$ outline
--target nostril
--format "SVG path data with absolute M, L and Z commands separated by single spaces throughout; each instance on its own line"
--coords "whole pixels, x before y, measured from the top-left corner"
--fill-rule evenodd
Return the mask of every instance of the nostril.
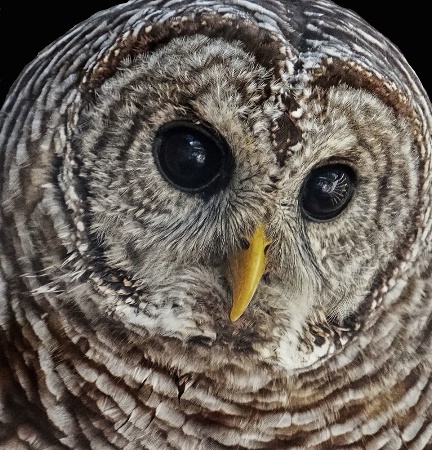
M 262 277 L 262 281 L 266 284 L 269 284 L 270 282 L 270 272 L 268 271 L 264 273 Z
M 245 238 L 244 237 L 240 239 L 240 245 L 242 250 L 248 250 L 250 246 L 250 242 Z

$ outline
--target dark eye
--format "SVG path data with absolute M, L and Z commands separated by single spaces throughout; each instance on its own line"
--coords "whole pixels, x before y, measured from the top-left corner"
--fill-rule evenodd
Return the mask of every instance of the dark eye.
M 188 192 L 210 192 L 222 187 L 228 180 L 232 167 L 232 157 L 228 146 L 221 136 L 206 127 L 183 121 L 176 121 L 163 125 L 157 132 L 153 148 L 153 152 L 157 166 L 166 180 L 177 189 Z
M 303 185 L 300 197 L 300 204 L 303 214 L 309 219 L 315 221 L 327 221 L 336 218 L 346 207 L 349 203 L 353 195 L 356 184 L 356 177 L 354 171 L 348 166 L 341 164 L 332 164 L 317 168 L 310 173 Z

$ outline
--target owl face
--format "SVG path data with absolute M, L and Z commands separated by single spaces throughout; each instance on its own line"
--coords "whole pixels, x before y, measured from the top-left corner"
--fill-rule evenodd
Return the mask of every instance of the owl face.
M 75 145 L 80 147 L 82 170 L 89 212 L 86 221 L 93 244 L 109 269 L 123 272 L 144 294 L 137 303 L 113 300 L 107 309 L 129 326 L 154 336 L 180 339 L 188 350 L 195 346 L 220 347 L 275 360 L 279 366 L 294 368 L 310 364 L 321 349 L 304 350 L 308 326 L 316 320 L 344 327 L 365 305 L 372 289 L 389 268 L 396 248 L 404 240 L 412 219 L 407 203 L 417 203 L 406 195 L 417 185 L 415 155 L 408 123 L 377 95 L 341 82 L 325 89 L 318 85 L 302 86 L 308 97 L 298 94 L 299 78 L 276 75 L 275 70 L 262 65 L 241 41 L 208 38 L 201 34 L 173 39 L 153 52 L 123 61 L 117 72 L 97 89 L 93 101 L 81 113 Z
M 352 12 L 326 0 L 276 1 L 132 0 L 92 16 L 41 52 L 15 82 L 0 113 L 0 230 L 0 447 L 14 448 L 200 448 L 420 448 L 431 447 L 431 319 L 431 105 L 419 81 L 397 48 Z

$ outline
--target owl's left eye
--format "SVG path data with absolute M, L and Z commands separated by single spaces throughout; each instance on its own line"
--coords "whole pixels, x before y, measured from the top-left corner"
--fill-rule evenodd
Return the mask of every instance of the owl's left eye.
M 352 168 L 343 164 L 331 164 L 315 168 L 308 176 L 303 185 L 300 197 L 300 206 L 303 213 L 307 219 L 318 222 L 328 221 L 335 218 L 347 207 L 353 196 L 356 184 L 356 175 Z
M 228 146 L 221 136 L 206 127 L 183 121 L 176 121 L 163 125 L 157 132 L 154 143 L 153 152 L 158 169 L 166 180 L 177 189 L 192 193 L 213 191 L 223 185 L 228 179 L 232 165 L 232 159 Z

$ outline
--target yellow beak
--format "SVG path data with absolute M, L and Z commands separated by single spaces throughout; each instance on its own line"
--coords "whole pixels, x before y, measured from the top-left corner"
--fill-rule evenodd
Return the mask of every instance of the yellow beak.
M 230 317 L 231 321 L 236 321 L 244 313 L 252 298 L 265 271 L 266 261 L 265 251 L 266 247 L 269 243 L 265 236 L 264 226 L 260 225 L 256 230 L 252 237 L 248 239 L 249 245 L 248 249 L 236 252 L 229 260 L 230 276 L 233 294 L 233 302 Z

